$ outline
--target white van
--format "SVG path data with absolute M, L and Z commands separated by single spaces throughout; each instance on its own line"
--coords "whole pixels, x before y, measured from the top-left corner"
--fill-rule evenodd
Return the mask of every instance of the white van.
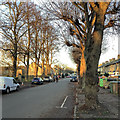
M 13 77 L 1 77 L 0 75 L 0 90 L 4 92 L 9 93 L 9 92 L 14 90 L 18 90 L 20 86 L 14 79 Z

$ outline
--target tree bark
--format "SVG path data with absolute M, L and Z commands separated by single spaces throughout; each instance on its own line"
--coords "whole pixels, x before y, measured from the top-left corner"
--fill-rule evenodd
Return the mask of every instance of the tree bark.
M 29 54 L 30 44 L 30 38 L 31 40 L 30 31 L 30 25 L 29 20 L 30 16 L 29 18 L 29 11 L 30 13 L 28 6 L 28 0 L 27 3 L 27 23 L 28 27 L 27 25 L 28 33 L 28 41 L 27 54 L 27 79 L 28 81 L 29 68 L 29 60 L 30 52 Z
M 80 76 L 82 87 L 83 91 L 85 87 L 85 78 L 86 66 L 84 54 L 84 48 L 83 51 L 81 53 L 81 58 L 80 71 Z
M 26 75 L 28 81 L 29 68 L 29 51 L 27 54 L 27 77 Z
M 81 64 L 80 60 L 77 66 L 78 75 L 78 79 L 79 87 L 82 88 L 82 82 L 80 78 L 80 62 Z
M 86 66 L 85 81 L 85 104 L 88 108 L 92 109 L 96 109 L 98 106 L 98 93 L 97 95 L 98 89 L 98 73 L 97 68 L 98 70 L 98 64 L 101 52 L 101 48 L 103 36 L 103 32 L 104 24 L 103 19 L 104 21 L 104 16 L 99 14 L 97 14 L 95 28 L 94 32 L 91 38 L 90 34 L 88 35 L 88 39 L 85 48 L 85 53 L 84 51 L 85 57 Z
M 15 43 L 14 46 L 14 50 L 13 63 L 13 77 L 16 77 L 17 69 L 17 43 Z
M 30 29 L 28 24 L 28 42 L 27 55 L 27 79 L 28 81 L 29 68 L 29 60 L 30 52 L 29 54 L 30 44 Z

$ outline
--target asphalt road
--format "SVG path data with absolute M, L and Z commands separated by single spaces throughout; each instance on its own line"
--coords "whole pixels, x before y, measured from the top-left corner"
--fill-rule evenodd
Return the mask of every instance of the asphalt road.
M 41 85 L 36 87 L 24 89 L 17 92 L 13 92 L 9 94 L 3 95 L 2 99 L 2 118 L 71 118 L 73 117 L 73 113 L 74 101 L 73 92 L 74 84 L 69 82 L 69 79 L 67 78 L 63 79 L 58 81 L 60 82 L 57 83 L 53 82 L 45 85 Z

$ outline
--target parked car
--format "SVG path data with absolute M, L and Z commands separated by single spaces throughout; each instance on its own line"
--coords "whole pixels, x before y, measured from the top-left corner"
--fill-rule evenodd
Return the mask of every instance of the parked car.
M 0 89 L 2 92 L 6 92 L 7 94 L 14 90 L 17 90 L 18 91 L 20 87 L 19 83 L 17 83 L 13 77 L 0 77 Z
M 50 76 L 45 76 L 43 79 L 44 82 L 53 82 L 54 80 L 54 76 L 53 78 Z
M 50 76 L 49 75 L 50 82 L 53 82 L 55 80 Z
M 70 82 L 78 82 L 77 77 L 78 76 L 72 76 L 70 80 Z
M 33 78 L 32 82 L 30 83 L 33 84 L 39 84 L 39 85 L 43 84 L 43 79 L 41 78 Z
M 56 77 L 56 75 L 53 76 L 53 80 L 55 83 Z
M 66 78 L 70 78 L 72 76 L 69 75 L 67 76 L 66 77 Z
M 51 81 L 49 76 L 45 76 L 43 80 L 45 82 L 50 82 Z

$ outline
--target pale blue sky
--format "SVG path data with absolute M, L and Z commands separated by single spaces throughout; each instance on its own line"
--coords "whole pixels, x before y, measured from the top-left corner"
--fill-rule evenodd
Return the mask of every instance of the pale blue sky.
M 119 46 L 118 42 L 118 38 L 120 38 L 116 35 L 112 35 L 107 37 L 109 46 L 108 47 L 106 52 L 101 54 L 101 56 L 99 62 L 100 63 L 107 61 L 109 61 L 109 59 L 116 58 L 116 60 L 119 53 L 120 55 L 120 50 L 118 50 L 118 46 Z
M 107 39 L 110 39 L 108 41 L 109 47 L 106 53 L 102 53 L 100 59 L 99 63 L 101 63 L 107 61 L 112 58 L 117 58 L 118 52 L 120 55 L 120 46 L 118 51 L 118 44 L 119 46 L 118 41 L 119 36 L 116 37 L 114 36 L 111 37 L 110 35 Z M 72 61 L 68 53 L 65 49 L 61 49 L 63 50 L 60 50 L 60 52 L 58 56 L 57 56 L 59 61 L 61 62 L 59 63 L 65 64 L 70 67 L 74 68 L 75 69 L 76 68 L 76 64 Z M 31 0 L 35 2 L 36 1 L 37 1 L 37 4 L 40 0 Z M 1 57 L 1 53 L 0 55 Z
M 99 64 L 103 63 L 101 62 L 109 61 L 109 59 L 116 58 L 117 60 L 118 52 L 120 55 L 120 46 L 119 49 L 119 53 L 118 50 L 118 36 L 112 35 L 113 36 L 109 36 L 107 37 L 108 41 L 107 39 L 108 43 L 106 44 L 109 44 L 107 49 L 106 52 L 102 53 L 100 57 Z M 75 69 L 76 68 L 76 64 L 72 61 L 68 53 L 65 49 L 61 49 L 59 55 L 57 57 L 60 62 L 60 63 L 65 64 L 70 67 L 74 68 Z

